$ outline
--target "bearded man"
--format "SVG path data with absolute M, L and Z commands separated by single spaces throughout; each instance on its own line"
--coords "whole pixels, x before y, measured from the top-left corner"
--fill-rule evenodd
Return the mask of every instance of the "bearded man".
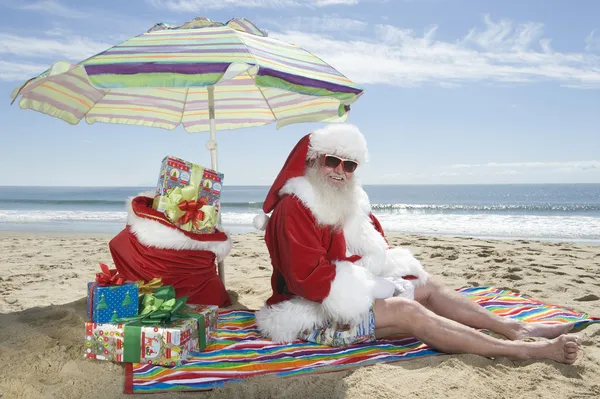
M 447 287 L 426 272 L 419 261 L 407 249 L 389 248 L 380 224 L 372 213 L 368 196 L 354 178 L 354 171 L 367 160 L 367 145 L 364 137 L 355 126 L 344 124 L 332 124 L 302 138 L 292 151 L 270 190 L 263 205 L 264 214 L 255 218 L 255 227 L 266 230 L 265 241 L 269 251 L 273 268 L 271 280 L 272 294 L 265 306 L 256 313 L 258 327 L 264 335 L 277 342 L 288 342 L 301 339 L 329 345 L 345 345 L 399 335 L 413 335 L 435 349 L 448 353 L 471 353 L 489 357 L 504 356 L 523 359 L 538 358 L 551 359 L 564 363 L 573 363 L 577 358 L 580 342 L 576 335 L 565 334 L 573 324 L 558 324 L 528 323 L 495 315 Z M 503 335 L 509 340 L 498 339 L 479 332 L 474 328 L 487 329 Z M 521 340 L 530 337 L 543 337 L 548 339 L 531 342 Z M 270 219 L 266 214 L 272 212 Z

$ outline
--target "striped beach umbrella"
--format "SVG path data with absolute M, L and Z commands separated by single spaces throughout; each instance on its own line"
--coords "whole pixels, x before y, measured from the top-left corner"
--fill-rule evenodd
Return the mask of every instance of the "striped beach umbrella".
M 295 45 L 274 39 L 245 19 L 233 19 L 225 24 L 211 21 L 206 18 L 197 18 L 176 28 L 159 23 L 146 32 L 76 64 L 57 62 L 42 74 L 29 80 L 10 94 L 14 102 L 20 95 L 19 106 L 24 109 L 32 109 L 61 119 L 71 124 L 76 124 L 83 119 L 89 124 L 98 122 L 140 125 L 174 130 L 180 123 L 188 133 L 211 132 L 207 147 L 210 151 L 212 168 L 218 171 L 216 131 L 258 126 L 276 122 L 278 127 L 301 122 L 342 122 L 347 118 L 350 106 L 363 92 L 358 86 L 318 57 Z

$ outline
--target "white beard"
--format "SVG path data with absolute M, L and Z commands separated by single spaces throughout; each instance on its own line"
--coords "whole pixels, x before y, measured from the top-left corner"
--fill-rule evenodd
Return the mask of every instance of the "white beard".
M 338 228 L 342 229 L 348 219 L 356 213 L 357 205 L 357 198 L 355 194 L 356 186 L 355 180 L 351 178 L 345 181 L 345 184 L 337 186 L 329 182 L 327 177 L 320 175 L 317 167 L 308 167 L 305 173 L 305 176 L 313 189 L 315 197 L 315 201 L 319 204 L 320 214 L 324 219 L 318 221 L 323 225 L 332 225 Z

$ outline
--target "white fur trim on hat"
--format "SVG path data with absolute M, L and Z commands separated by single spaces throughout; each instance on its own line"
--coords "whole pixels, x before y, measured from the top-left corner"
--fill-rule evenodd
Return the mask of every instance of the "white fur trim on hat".
M 366 141 L 363 135 L 356 126 L 349 124 L 336 124 L 334 123 L 313 132 L 310 136 L 310 143 L 307 156 L 307 159 L 315 159 L 318 155 L 327 154 L 335 155 L 340 157 L 357 161 L 360 164 L 366 162 L 368 158 L 368 151 Z
M 261 213 L 262 214 L 258 214 L 254 217 L 253 222 L 254 227 L 258 230 L 265 230 L 268 222 L 270 218 L 267 214 Z

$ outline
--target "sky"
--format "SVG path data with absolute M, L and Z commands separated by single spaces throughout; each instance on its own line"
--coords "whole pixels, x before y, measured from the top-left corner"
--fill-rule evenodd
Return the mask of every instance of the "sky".
M 275 38 L 291 42 L 311 51 L 362 87 L 365 92 L 352 107 L 348 122 L 356 125 L 367 138 L 371 160 L 356 172 L 364 184 L 600 183 L 600 19 L 600 2 L 593 0 L 249 0 L 105 0 L 101 2 L 82 0 L 0 0 L 0 94 L 5 95 L 0 107 L 0 185 L 57 186 L 155 186 L 163 156 L 172 155 L 209 167 L 211 158 L 205 146 L 209 134 L 187 134 L 181 126 L 171 131 L 146 127 L 81 122 L 74 126 L 46 115 L 10 105 L 9 92 L 57 61 L 79 62 L 129 38 L 141 34 L 159 22 L 177 26 L 200 15 L 221 22 L 244 16 Z M 293 146 L 301 137 L 324 124 L 293 124 L 277 130 L 275 125 L 218 132 L 219 166 L 226 185 L 271 185 Z

